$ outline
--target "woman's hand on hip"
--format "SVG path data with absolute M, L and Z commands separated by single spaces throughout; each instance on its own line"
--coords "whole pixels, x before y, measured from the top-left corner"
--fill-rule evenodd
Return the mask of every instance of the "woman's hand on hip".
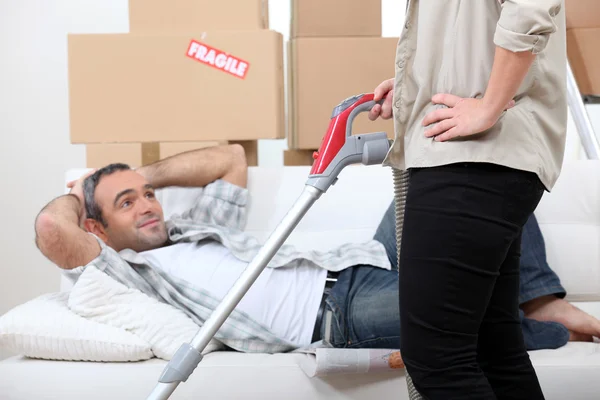
M 438 109 L 427 114 L 423 120 L 423 126 L 435 125 L 425 131 L 425 136 L 430 138 L 434 137 L 436 141 L 446 141 L 458 137 L 470 136 L 484 131 L 492 127 L 498 120 L 500 115 L 485 103 L 483 99 L 469 98 L 463 98 L 449 94 L 438 94 L 432 97 L 432 103 L 445 105 L 449 108 Z M 514 107 L 515 103 L 512 99 L 507 105 L 505 110 Z

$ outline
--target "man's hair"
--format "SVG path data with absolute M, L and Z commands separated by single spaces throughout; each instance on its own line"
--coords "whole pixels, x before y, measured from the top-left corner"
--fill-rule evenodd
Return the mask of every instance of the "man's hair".
M 88 218 L 93 219 L 101 223 L 104 227 L 108 226 L 102 215 L 102 211 L 95 198 L 95 191 L 102 177 L 107 176 L 119 171 L 130 170 L 132 169 L 129 165 L 121 163 L 112 163 L 96 171 L 84 180 L 83 185 L 83 190 L 86 214 Z

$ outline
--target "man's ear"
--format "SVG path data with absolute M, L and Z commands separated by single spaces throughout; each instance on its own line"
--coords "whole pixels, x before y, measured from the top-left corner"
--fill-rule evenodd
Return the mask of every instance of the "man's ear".
M 95 235 L 99 238 L 106 243 L 108 239 L 108 236 L 103 225 L 98 221 L 90 218 L 86 218 L 84 222 L 84 226 L 85 230 Z

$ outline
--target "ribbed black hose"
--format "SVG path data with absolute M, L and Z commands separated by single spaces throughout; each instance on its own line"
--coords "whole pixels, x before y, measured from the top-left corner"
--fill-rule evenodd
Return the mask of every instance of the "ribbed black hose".
M 395 219 L 397 254 L 398 267 L 400 268 L 400 252 L 401 246 L 404 215 L 405 211 L 406 197 L 408 189 L 408 171 L 393 168 L 394 193 L 395 211 Z M 405 371 L 408 391 L 410 400 L 424 400 L 424 399 L 415 388 L 411 378 L 406 370 Z

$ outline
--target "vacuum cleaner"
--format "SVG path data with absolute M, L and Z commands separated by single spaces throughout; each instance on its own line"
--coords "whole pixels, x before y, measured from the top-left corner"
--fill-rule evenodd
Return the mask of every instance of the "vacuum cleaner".
M 190 343 L 183 343 L 173 356 L 165 368 L 148 400 L 167 400 L 180 384 L 186 381 L 203 358 L 202 352 L 237 305 L 316 200 L 337 182 L 339 173 L 348 165 L 361 163 L 365 165 L 381 164 L 389 151 L 391 144 L 385 132 L 352 135 L 352 123 L 359 113 L 371 110 L 375 104 L 374 95 L 370 93 L 353 96 L 344 100 L 333 109 L 328 129 L 318 150 L 313 155 L 314 161 L 303 191 L 260 250 L 223 299 L 202 326 Z M 394 180 L 395 190 L 398 242 L 401 237 L 401 227 L 407 183 L 406 171 L 394 170 Z M 407 376 L 412 399 L 419 399 L 408 376 Z

